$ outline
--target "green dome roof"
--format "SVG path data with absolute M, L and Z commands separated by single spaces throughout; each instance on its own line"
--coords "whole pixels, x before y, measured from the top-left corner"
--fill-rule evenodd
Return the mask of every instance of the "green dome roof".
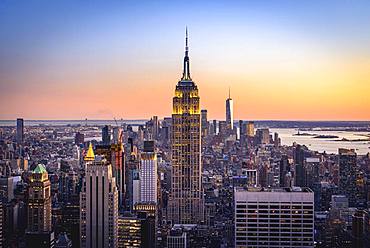
M 38 164 L 34 170 L 33 169 L 33 173 L 39 173 L 37 174 L 47 173 L 47 172 L 43 164 Z

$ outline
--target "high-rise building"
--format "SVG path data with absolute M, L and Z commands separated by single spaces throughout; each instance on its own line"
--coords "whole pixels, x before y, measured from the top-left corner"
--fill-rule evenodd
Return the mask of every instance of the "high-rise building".
M 357 210 L 355 214 L 352 217 L 352 246 L 357 248 L 361 248 L 370 247 L 370 215 L 368 210 Z
M 314 193 L 308 188 L 300 188 L 294 187 L 292 188 L 278 188 L 274 189 L 258 188 L 249 188 L 248 190 L 240 188 L 235 189 L 235 248 L 249 247 L 314 247 Z
M 340 148 L 339 151 L 339 186 L 340 192 L 348 197 L 349 205 L 351 207 L 356 207 L 356 190 L 357 192 L 356 186 L 357 164 L 357 157 L 356 153 L 354 149 L 344 149 Z
M 139 172 L 140 184 L 140 202 L 150 202 L 157 203 L 157 193 L 158 191 L 157 186 L 158 182 L 157 171 L 157 156 L 154 150 L 154 141 L 144 141 L 144 150 L 141 155 L 141 160 Z
M 112 144 L 118 145 L 116 144 L 122 144 L 122 138 L 123 132 L 121 127 L 114 127 L 113 130 L 113 137 Z
M 152 119 L 152 126 L 153 124 L 152 132 L 153 140 L 158 140 L 159 132 L 160 130 L 159 125 L 158 116 L 153 116 Z
M 248 169 L 246 170 L 247 182 L 247 186 L 250 187 L 256 187 L 258 183 L 257 170 L 255 169 Z
M 27 247 L 49 247 L 53 245 L 54 241 L 54 234 L 52 233 L 51 194 L 51 184 L 49 179 L 48 174 L 45 168 L 42 164 L 38 164 L 33 171 L 30 178 L 30 184 L 28 190 L 28 220 L 26 236 L 26 241 Z
M 206 109 L 202 109 L 201 112 L 201 123 L 202 137 L 204 137 L 208 135 L 208 124 L 207 115 L 207 111 Z
M 16 140 L 17 144 L 23 144 L 24 140 L 24 120 L 22 118 L 18 118 L 17 120 L 16 135 Z
M 212 124 L 213 122 L 213 131 L 212 131 L 214 136 L 215 135 L 217 134 L 217 120 L 213 120 Z
M 243 120 L 239 120 L 239 138 L 241 142 L 245 142 L 244 141 L 246 137 L 246 126 Z
M 257 129 L 256 134 L 257 142 L 260 144 L 268 144 L 270 143 L 270 139 L 269 130 L 268 128 L 264 128 L 260 129 Z
M 233 101 L 230 94 L 230 87 L 229 90 L 229 95 L 226 101 L 226 119 L 227 127 L 229 130 L 233 130 L 233 120 L 234 122 L 233 115 Z
M 288 172 L 290 172 L 290 166 L 288 156 L 284 154 L 281 159 L 280 161 L 279 172 L 279 183 L 280 187 L 291 187 L 290 183 L 287 180 L 286 181 Z
M 5 242 L 4 241 L 4 232 L 5 230 L 4 225 L 5 219 L 3 208 L 3 202 L 1 198 L 0 201 L 0 247 L 4 247 L 3 246 Z
M 305 160 L 305 155 L 304 150 L 302 146 L 298 144 L 294 149 L 294 153 L 295 173 L 295 186 L 303 187 L 306 186 L 306 175 L 304 162 Z
M 115 180 L 112 171 L 112 167 L 103 156 L 95 156 L 91 143 L 88 152 L 84 159 L 86 164 L 85 171 L 85 176 L 83 186 L 80 195 L 80 221 L 81 243 L 81 247 L 90 247 L 94 248 L 105 247 L 118 247 L 117 237 L 118 235 L 118 192 Z
M 118 247 L 128 247 L 132 248 L 137 247 L 141 247 L 142 243 L 141 224 L 141 220 L 134 216 L 122 216 L 120 215 L 118 219 L 118 243 L 119 241 Z
M 78 145 L 83 144 L 84 142 L 84 134 L 79 132 L 78 131 L 75 135 L 75 144 Z
M 181 79 L 176 86 L 175 95 L 173 98 L 173 110 L 172 119 L 171 142 L 172 166 L 172 184 L 169 202 L 169 218 L 174 224 L 199 223 L 204 219 L 203 207 L 202 170 L 201 155 L 201 126 L 200 99 L 197 86 L 192 80 L 190 76 L 190 68 L 188 52 L 188 36 L 186 31 L 186 47 L 185 52 L 183 74 Z
M 102 143 L 105 145 L 109 145 L 110 143 L 111 138 L 109 126 L 107 125 L 105 125 L 102 129 Z
M 281 144 L 281 138 L 280 140 L 279 136 L 277 132 L 275 132 L 274 135 L 274 145 L 275 147 L 279 147 Z
M 28 223 L 27 232 L 47 232 L 51 231 L 51 186 L 50 182 L 48 178 L 48 174 L 45 168 L 42 164 L 38 164 L 33 171 L 31 177 L 31 182 L 29 187 L 28 196 Z
M 254 135 L 254 123 L 253 121 L 249 121 L 247 125 L 247 129 L 246 132 L 248 137 L 254 137 L 255 133 Z

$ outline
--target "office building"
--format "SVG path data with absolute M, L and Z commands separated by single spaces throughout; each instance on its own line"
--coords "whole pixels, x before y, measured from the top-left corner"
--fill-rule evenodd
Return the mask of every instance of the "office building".
M 290 171 L 290 166 L 288 156 L 284 154 L 281 159 L 280 161 L 279 172 L 279 183 L 280 187 L 291 187 L 290 182 L 287 181 L 287 176 Z
M 302 187 L 306 186 L 306 174 L 304 162 L 305 160 L 305 155 L 304 150 L 302 146 L 298 144 L 294 149 L 294 156 L 295 170 L 295 186 Z
M 3 247 L 5 242 L 4 238 L 5 228 L 4 224 L 5 222 L 4 209 L 3 211 L 4 207 L 2 199 L 0 199 L 0 247 Z
M 122 216 L 120 215 L 118 219 L 118 247 L 130 247 L 128 248 L 142 247 L 142 245 L 141 220 L 137 218 L 134 216 Z
M 80 145 L 84 143 L 84 134 L 79 132 L 78 131 L 75 135 L 75 143 L 76 145 Z
M 352 217 L 352 246 L 357 248 L 361 248 L 370 247 L 370 215 L 368 210 L 357 210 L 355 214 Z
M 157 173 L 157 156 L 154 150 L 154 141 L 144 141 L 144 150 L 141 155 L 141 159 L 139 172 L 140 184 L 140 202 L 150 202 L 157 203 L 158 180 Z
M 197 86 L 190 77 L 190 68 L 188 52 L 188 37 L 186 31 L 186 45 L 184 61 L 183 76 L 176 86 L 175 95 L 173 98 L 172 129 L 171 134 L 172 172 L 172 184 L 169 202 L 169 218 L 174 224 L 179 223 L 183 224 L 188 223 L 197 223 L 203 221 L 203 200 L 202 177 L 201 148 L 201 128 L 200 99 Z
M 24 140 L 24 120 L 22 118 L 18 118 L 16 122 L 17 123 L 16 130 L 16 140 L 17 144 L 23 144 Z
M 254 123 L 253 121 L 249 121 L 247 125 L 247 128 L 246 133 L 248 137 L 254 137 L 255 133 L 254 132 Z
M 229 95 L 226 101 L 226 121 L 228 130 L 233 130 L 233 120 L 234 122 L 233 115 L 233 101 L 230 94 L 230 87 L 229 89 Z
M 261 129 L 257 129 L 256 133 L 257 143 L 260 144 L 268 144 L 270 143 L 270 139 L 269 130 L 270 129 L 264 128 Z
M 52 232 L 51 205 L 51 184 L 49 179 L 48 174 L 45 168 L 42 164 L 38 164 L 32 172 L 30 179 L 30 184 L 28 190 L 28 208 L 27 206 L 28 214 L 28 221 L 26 233 L 26 241 L 27 247 L 52 247 L 54 244 L 54 233 Z
M 51 232 L 51 186 L 50 182 L 48 178 L 48 174 L 45 168 L 42 164 L 38 164 L 33 171 L 31 177 L 31 182 L 29 187 L 28 196 L 28 221 L 27 232 Z
M 122 138 L 123 133 L 122 128 L 118 127 L 113 127 L 113 131 L 112 144 L 118 145 L 116 144 L 122 144 Z
M 257 171 L 256 169 L 248 169 L 246 170 L 247 182 L 247 186 L 250 187 L 257 187 L 258 182 Z
M 357 157 L 356 153 L 354 149 L 346 149 L 340 148 L 339 151 L 339 188 L 340 192 L 348 197 L 349 207 L 356 207 L 356 193 L 357 189 L 356 185 L 357 165 Z
M 94 152 L 90 143 L 89 149 L 85 158 L 86 167 L 85 168 L 85 176 L 83 186 L 80 195 L 80 221 L 81 247 L 97 248 L 108 247 L 118 247 L 118 243 L 117 239 L 118 233 L 118 192 L 115 180 L 113 176 L 112 167 L 103 156 L 95 156 Z
M 201 129 L 202 137 L 206 137 L 208 134 L 208 124 L 207 115 L 207 111 L 206 109 L 202 109 L 201 112 Z
M 314 193 L 308 188 L 304 188 L 295 187 L 291 188 L 278 188 L 274 189 L 258 188 L 249 188 L 248 190 L 240 188 L 235 188 L 235 247 L 239 248 L 246 247 L 273 247 L 277 248 L 290 247 L 314 247 Z
M 158 140 L 160 128 L 158 117 L 159 116 L 153 116 L 152 119 L 152 139 L 154 140 Z
M 111 141 L 110 129 L 108 125 L 105 125 L 102 129 L 102 144 L 107 145 L 109 145 Z

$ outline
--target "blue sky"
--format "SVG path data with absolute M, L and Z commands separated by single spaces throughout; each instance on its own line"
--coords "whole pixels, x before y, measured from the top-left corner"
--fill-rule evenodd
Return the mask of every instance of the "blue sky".
M 267 74 L 278 66 L 282 72 L 290 71 L 294 74 L 305 68 L 317 67 L 311 64 L 318 63 L 322 66 L 339 61 L 353 60 L 357 62 L 368 61 L 370 54 L 370 2 L 342 0 L 331 1 L 147 1 L 22 1 L 2 0 L 0 4 L 0 89 L 3 99 L 23 99 L 19 92 L 33 94 L 36 100 L 39 94 L 51 94 L 56 91 L 70 90 L 74 86 L 87 87 L 91 84 L 100 84 L 102 78 L 113 75 L 111 81 L 124 86 L 128 91 L 139 84 L 145 86 L 163 75 L 176 81 L 180 77 L 185 25 L 189 27 L 192 70 L 200 79 L 212 81 L 227 92 L 228 85 L 242 77 L 253 78 L 265 83 L 266 79 L 258 78 L 257 74 L 266 69 Z M 12 113 L 22 113 L 18 107 L 14 107 L 0 118 L 13 117 Z M 211 89 L 212 82 L 206 82 L 204 88 Z M 28 109 L 29 117 L 45 117 L 33 114 Z M 165 97 L 170 97 L 173 88 L 169 88 Z M 217 83 L 215 72 L 220 74 L 217 78 L 223 78 Z M 54 118 L 69 117 L 61 114 Z M 168 81 L 167 86 L 172 87 L 173 83 Z M 82 114 L 83 110 L 72 115 Z M 31 103 L 33 98 L 26 98 Z M 294 69 L 295 64 L 300 66 Z M 14 104 L 8 101 L 9 106 Z

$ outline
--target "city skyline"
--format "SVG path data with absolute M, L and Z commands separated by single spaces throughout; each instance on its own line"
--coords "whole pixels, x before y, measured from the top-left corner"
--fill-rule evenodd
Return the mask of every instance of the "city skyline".
M 289 1 L 279 3 L 250 1 L 246 3 L 236 2 L 227 6 L 221 2 L 211 3 L 126 3 L 113 2 L 106 4 L 94 2 L 88 4 L 80 2 L 44 3 L 32 1 L 27 3 L 3 2 L 0 6 L 0 26 L 5 38 L 0 41 L 0 75 L 0 119 L 13 119 L 20 117 L 27 119 L 137 119 L 148 118 L 153 113 L 162 118 L 171 114 L 170 100 L 174 89 L 173 81 L 179 77 L 185 25 L 189 27 L 193 79 L 199 84 L 203 98 L 201 108 L 208 110 L 209 119 L 224 119 L 224 103 L 230 86 L 233 93 L 235 119 L 270 120 L 370 120 L 370 102 L 366 95 L 370 88 L 369 61 L 370 19 L 368 13 L 370 5 L 364 1 L 353 2 L 315 1 L 297 3 Z M 188 18 L 179 18 L 185 11 Z

